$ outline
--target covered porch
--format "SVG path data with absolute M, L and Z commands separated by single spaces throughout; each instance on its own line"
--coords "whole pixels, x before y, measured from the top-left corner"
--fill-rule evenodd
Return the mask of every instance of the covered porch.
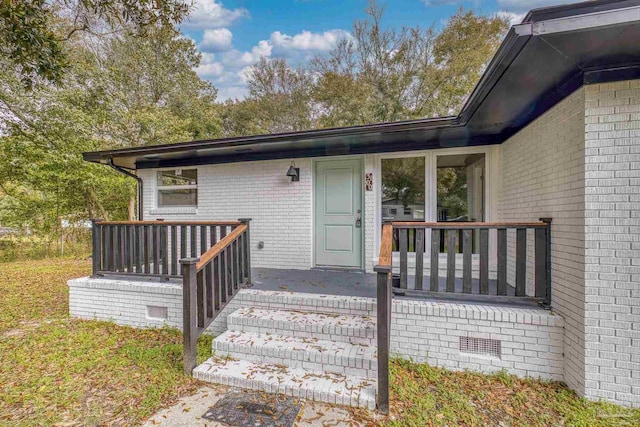
M 562 320 L 543 309 L 550 302 L 550 222 L 518 223 L 391 222 L 382 226 L 380 251 L 374 273 L 353 270 L 252 268 L 251 219 L 232 221 L 145 221 L 123 222 L 93 221 L 93 276 L 70 284 L 71 316 L 112 319 L 120 323 L 138 321 L 137 326 L 170 325 L 181 327 L 184 335 L 184 372 L 206 380 L 233 384 L 238 371 L 250 371 L 259 360 L 292 367 L 278 381 L 302 381 L 301 389 L 313 395 L 325 386 L 316 382 L 306 383 L 306 374 L 294 370 L 303 367 L 345 376 L 347 388 L 336 392 L 345 394 L 338 403 L 388 409 L 388 361 L 392 354 L 458 369 L 494 370 L 506 369 L 519 374 L 558 378 Z M 214 342 L 214 352 L 241 358 L 234 363 L 213 359 L 196 368 L 196 341 L 205 331 L 218 336 Z M 348 357 L 341 362 L 322 359 L 328 352 L 363 354 L 351 362 Z M 269 390 L 279 386 L 266 378 L 259 388 Z M 301 354 L 291 356 L 279 354 L 292 345 Z M 540 362 L 535 368 L 524 362 L 527 356 Z M 361 385 L 362 395 L 350 392 L 356 383 Z M 313 363 L 304 359 L 318 351 Z M 263 338 L 275 333 L 275 340 Z M 87 303 L 100 306 L 86 309 Z M 483 364 L 482 357 L 492 358 Z

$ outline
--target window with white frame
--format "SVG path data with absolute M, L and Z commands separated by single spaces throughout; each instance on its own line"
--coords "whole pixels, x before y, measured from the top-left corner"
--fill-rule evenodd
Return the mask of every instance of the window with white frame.
M 170 170 L 157 171 L 157 203 L 158 207 L 174 207 L 197 206 L 197 169 L 174 169 Z

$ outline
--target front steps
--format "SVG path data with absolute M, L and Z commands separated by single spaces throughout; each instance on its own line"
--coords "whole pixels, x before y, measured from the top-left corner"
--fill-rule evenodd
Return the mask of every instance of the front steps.
M 241 308 L 227 317 L 228 330 L 213 341 L 214 356 L 192 371 L 195 377 L 204 381 L 257 390 L 280 393 L 295 397 L 336 404 L 374 409 L 376 404 L 376 383 L 377 361 L 375 341 L 375 321 L 371 317 L 328 313 L 248 308 Z

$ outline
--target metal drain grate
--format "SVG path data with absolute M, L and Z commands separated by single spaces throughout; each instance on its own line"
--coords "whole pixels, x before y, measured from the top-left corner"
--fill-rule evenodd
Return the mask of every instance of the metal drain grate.
M 480 355 L 501 358 L 501 341 L 493 339 L 466 337 L 459 337 L 459 348 L 460 352 L 464 353 Z

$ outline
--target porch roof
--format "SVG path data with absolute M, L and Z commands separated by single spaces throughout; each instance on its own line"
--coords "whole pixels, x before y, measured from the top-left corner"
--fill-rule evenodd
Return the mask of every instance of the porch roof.
M 456 116 L 287 133 L 228 138 L 84 153 L 84 159 L 98 163 L 111 163 L 122 168 L 137 169 L 237 162 L 241 161 L 357 154 L 496 144 L 503 142 L 583 84 L 636 78 L 640 77 L 640 0 L 600 0 L 533 10 L 527 14 L 522 23 L 512 27 L 460 113 Z

